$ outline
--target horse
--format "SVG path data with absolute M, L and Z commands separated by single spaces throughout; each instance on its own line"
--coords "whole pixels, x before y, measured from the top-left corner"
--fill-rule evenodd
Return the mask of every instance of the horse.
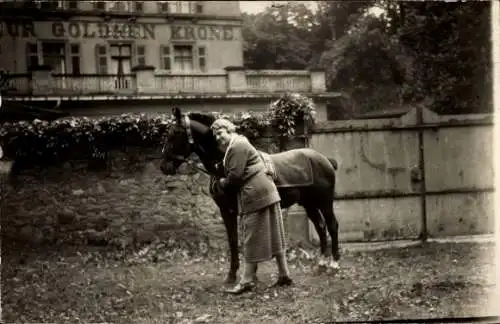
M 160 166 L 162 173 L 166 175 L 174 175 L 181 164 L 187 162 L 190 155 L 194 153 L 199 157 L 206 173 L 210 175 L 210 187 L 209 191 L 220 211 L 226 230 L 230 253 L 230 267 L 225 282 L 234 284 L 239 266 L 238 235 L 237 226 L 238 222 L 237 199 L 236 193 L 227 191 L 221 192 L 214 189 L 214 183 L 218 179 L 225 176 L 220 166 L 225 153 L 221 151 L 210 127 L 216 118 L 213 114 L 192 113 L 182 114 L 179 108 L 173 108 L 174 123 L 168 127 L 164 136 L 163 153 L 163 159 Z M 313 181 L 305 185 L 277 186 L 281 200 L 280 205 L 285 209 L 295 204 L 302 206 L 313 224 L 320 240 L 320 252 L 323 259 L 322 265 L 327 265 L 335 271 L 339 269 L 339 262 L 338 223 L 333 208 L 337 163 L 335 159 L 326 157 L 318 152 L 308 148 L 302 148 L 269 155 L 272 161 L 276 162 L 279 156 L 283 161 L 283 154 L 292 151 L 308 161 L 313 175 Z M 285 156 L 285 164 L 280 167 L 283 169 L 295 167 L 296 171 L 304 168 L 298 168 L 294 160 Z M 325 228 L 325 224 L 331 239 L 331 255 L 334 259 L 327 263 L 327 236 Z M 276 169 L 281 168 L 276 165 Z

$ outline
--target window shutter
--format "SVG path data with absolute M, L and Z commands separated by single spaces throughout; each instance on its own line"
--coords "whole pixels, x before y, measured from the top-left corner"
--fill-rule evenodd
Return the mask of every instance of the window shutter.
M 98 1 L 94 2 L 94 9 L 97 10 L 105 10 L 106 8 L 106 6 L 105 1 Z
M 78 1 L 74 0 L 70 0 L 69 2 L 68 0 L 68 8 L 71 9 L 78 9 Z
M 73 43 L 71 44 L 70 45 L 70 52 L 71 60 L 72 74 L 75 75 L 79 75 L 81 74 L 80 67 L 80 44 L 78 43 Z
M 108 72 L 108 64 L 107 49 L 106 45 L 98 44 L 97 44 L 95 48 L 96 56 L 96 73 L 99 74 L 107 74 Z
M 39 65 L 38 54 L 39 49 L 37 43 L 27 43 L 26 46 L 26 56 L 27 60 L 26 67 L 28 69 L 35 66 Z
M 171 70 L 171 60 L 170 45 L 164 45 L 160 46 L 160 65 L 161 69 L 167 70 Z
M 140 1 L 136 1 L 135 4 L 135 8 L 134 8 L 135 10 L 133 11 L 141 13 L 144 11 L 144 3 Z
M 135 61 L 137 65 L 146 65 L 146 49 L 145 45 L 135 45 L 134 47 L 134 51 Z
M 203 13 L 203 5 L 201 1 L 197 1 L 194 5 L 195 5 L 195 10 L 193 10 L 195 13 L 199 14 Z
M 205 46 L 199 46 L 198 49 L 198 60 L 199 68 L 201 72 L 206 72 L 206 50 Z

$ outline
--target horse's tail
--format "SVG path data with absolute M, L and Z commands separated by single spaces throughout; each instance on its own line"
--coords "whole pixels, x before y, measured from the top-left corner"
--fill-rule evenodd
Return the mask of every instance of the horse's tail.
M 327 158 L 328 160 L 331 164 L 335 171 L 336 170 L 338 169 L 338 162 L 333 158 L 329 158 L 329 157 Z

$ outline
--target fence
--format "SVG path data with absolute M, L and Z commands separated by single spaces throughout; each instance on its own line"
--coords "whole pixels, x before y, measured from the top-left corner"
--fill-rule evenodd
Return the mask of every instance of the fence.
M 319 125 L 309 137 L 308 146 L 328 156 L 337 158 L 338 164 L 335 210 L 339 223 L 340 241 L 367 241 L 409 239 L 493 233 L 494 227 L 493 196 L 493 124 L 491 115 L 465 115 L 441 116 L 418 106 L 400 117 L 390 118 L 325 122 Z M 308 238 L 317 241 L 317 236 L 312 226 L 308 226 Z M 289 214 L 304 213 L 300 207 L 291 207 Z

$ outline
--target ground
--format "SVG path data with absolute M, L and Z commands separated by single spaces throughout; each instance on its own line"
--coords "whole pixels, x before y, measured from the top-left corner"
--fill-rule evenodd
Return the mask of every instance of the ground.
M 223 291 L 223 279 L 228 265 L 224 251 L 211 251 L 209 247 L 200 246 L 195 253 L 180 249 L 167 250 L 161 245 L 141 250 L 132 255 L 101 249 L 65 248 L 51 249 L 47 247 L 30 248 L 3 244 L 2 271 L 3 321 L 22 323 L 30 322 L 85 323 L 94 322 L 135 323 L 299 323 L 329 321 L 449 316 L 473 316 L 488 315 L 488 297 L 494 288 L 494 245 L 490 243 L 430 243 L 413 247 L 370 251 L 355 251 L 344 248 L 340 272 L 335 275 L 316 267 L 310 258 L 316 253 L 296 247 L 289 249 L 290 266 L 295 285 L 289 288 L 270 289 L 266 286 L 273 282 L 274 264 L 269 261 L 259 268 L 259 284 L 255 292 L 239 296 L 226 295 Z

